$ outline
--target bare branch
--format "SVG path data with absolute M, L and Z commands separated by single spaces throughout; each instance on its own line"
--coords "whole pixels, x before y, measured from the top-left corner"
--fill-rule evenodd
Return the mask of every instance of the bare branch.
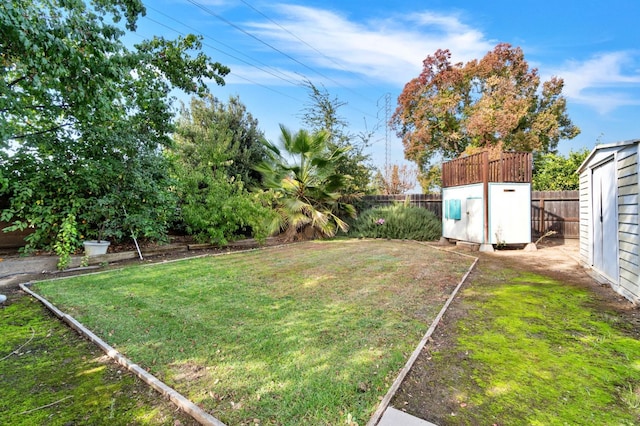
M 25 346 L 32 341 L 35 335 L 35 330 L 31 326 L 32 334 L 30 338 L 29 338 L 27 342 L 26 342 L 15 350 L 10 353 L 1 359 L 0 360 L 1 361 L 3 361 L 11 356 L 11 355 L 19 353 L 20 350 Z
M 22 414 L 26 414 L 42 409 L 50 407 L 66 400 L 73 397 L 73 395 L 68 395 L 68 396 L 48 404 L 29 410 L 20 413 L 22 416 Z

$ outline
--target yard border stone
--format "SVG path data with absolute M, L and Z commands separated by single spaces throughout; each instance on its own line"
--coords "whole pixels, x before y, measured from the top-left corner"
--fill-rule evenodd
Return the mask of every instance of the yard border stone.
M 127 358 L 88 329 L 81 323 L 71 316 L 63 312 L 45 298 L 30 289 L 31 285 L 38 282 L 39 280 L 19 284 L 20 289 L 35 298 L 54 314 L 82 336 L 96 345 L 110 358 L 130 371 L 151 387 L 201 424 L 207 426 L 228 426 L 217 418 L 209 414 L 178 392 Z M 213 257 L 269 249 L 277 249 L 285 246 L 279 243 L 278 245 L 247 248 L 242 250 L 217 253 L 210 253 L 184 258 L 173 259 L 141 265 L 147 267 L 205 257 Z M 81 275 L 89 275 L 107 273 L 114 269 L 89 272 Z M 68 278 L 69 277 L 56 277 L 45 280 L 49 281 Z M 237 247 L 249 247 L 249 244 L 241 244 Z M 129 254 L 138 254 L 135 252 L 125 252 Z
M 46 299 L 28 288 L 37 281 L 18 284 L 20 288 L 25 292 L 38 300 L 53 313 L 81 335 L 98 346 L 109 357 L 130 371 L 201 424 L 208 426 L 228 426 L 205 411 L 175 390 L 124 356 L 85 327 L 73 317 L 61 311 Z M 373 414 L 365 426 L 376 426 L 382 419 L 393 397 L 425 346 L 451 303 L 479 260 L 478 257 L 456 251 L 452 248 L 443 248 L 418 241 L 413 242 L 429 247 L 435 250 L 450 252 L 460 256 L 471 258 L 473 262 L 452 292 L 416 348 L 400 372 Z M 213 257 L 238 253 L 238 250 L 220 253 L 206 254 L 184 258 L 166 260 L 156 263 L 144 264 L 141 266 L 153 266 L 158 264 L 178 262 L 201 257 Z M 277 249 L 290 244 L 281 244 L 270 246 L 263 246 L 241 250 L 239 252 L 254 251 L 268 249 Z M 101 270 L 87 273 L 82 275 L 89 275 L 105 273 L 110 270 Z M 68 277 L 47 278 L 46 281 L 61 279 Z M 203 247 L 195 247 L 192 249 L 199 249 Z M 133 254 L 137 252 L 126 252 Z

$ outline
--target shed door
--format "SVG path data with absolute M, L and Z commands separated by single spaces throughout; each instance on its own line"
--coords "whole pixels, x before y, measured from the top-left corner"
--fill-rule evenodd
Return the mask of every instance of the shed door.
M 593 267 L 615 283 L 618 283 L 618 234 L 617 211 L 617 193 L 615 183 L 615 162 L 611 160 L 593 169 Z
M 472 197 L 466 199 L 466 208 L 467 206 L 466 214 L 467 218 L 466 233 L 466 240 L 475 243 L 485 243 L 484 238 L 484 203 L 483 198 L 470 198 Z

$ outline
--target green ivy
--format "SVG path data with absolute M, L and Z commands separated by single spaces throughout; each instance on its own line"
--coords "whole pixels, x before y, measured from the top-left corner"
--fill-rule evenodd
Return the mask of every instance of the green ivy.
M 54 251 L 59 257 L 57 265 L 58 269 L 62 270 L 69 267 L 71 259 L 71 255 L 75 250 L 79 243 L 78 234 L 76 227 L 76 216 L 70 213 L 63 221 L 54 244 Z

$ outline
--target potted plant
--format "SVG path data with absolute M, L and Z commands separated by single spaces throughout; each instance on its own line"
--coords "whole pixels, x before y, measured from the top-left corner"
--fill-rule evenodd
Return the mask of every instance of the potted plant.
M 106 197 L 95 199 L 84 216 L 89 223 L 93 223 L 97 225 L 96 239 L 83 241 L 86 256 L 93 256 L 106 254 L 111 242 L 104 238 L 117 235 L 116 220 L 117 213 L 112 202 Z

